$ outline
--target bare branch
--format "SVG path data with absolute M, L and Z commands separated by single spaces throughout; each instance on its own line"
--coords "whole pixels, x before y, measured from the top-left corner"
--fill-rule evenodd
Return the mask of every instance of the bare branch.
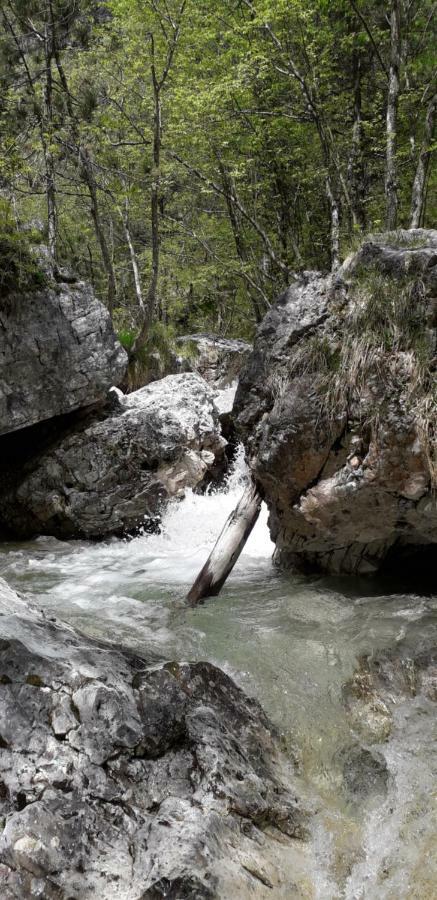
M 361 12 L 357 7 L 354 0 L 349 0 L 350 3 L 355 13 L 360 20 L 369 38 L 374 49 L 375 53 L 383 71 L 388 79 L 389 75 L 388 69 L 381 55 L 375 40 L 373 36 L 369 26 Z

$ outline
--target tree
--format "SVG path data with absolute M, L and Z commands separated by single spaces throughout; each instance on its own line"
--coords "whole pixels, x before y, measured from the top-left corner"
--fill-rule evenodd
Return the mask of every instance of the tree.
M 435 31 L 432 0 L 391 0 L 390 9 L 375 0 L 239 0 L 110 0 L 103 6 L 95 0 L 3 0 L 1 9 L 0 60 L 0 191 L 18 223 L 44 218 L 48 242 L 59 265 L 70 264 L 92 283 L 111 311 L 116 326 L 134 356 L 152 333 L 154 321 L 181 331 L 208 330 L 249 337 L 271 303 L 301 269 L 335 269 L 350 245 L 363 231 L 433 222 L 435 97 L 434 51 Z

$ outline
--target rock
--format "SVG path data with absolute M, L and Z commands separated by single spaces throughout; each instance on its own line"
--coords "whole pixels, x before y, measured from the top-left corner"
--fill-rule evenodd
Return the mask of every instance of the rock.
M 277 898 L 302 897 L 296 876 L 301 843 L 306 834 L 308 816 L 295 794 L 295 777 L 278 748 L 277 736 L 256 701 L 246 697 L 227 675 L 208 663 L 158 664 L 156 659 L 143 659 L 122 648 L 96 642 L 29 606 L 0 580 L 0 812 L 4 825 L 0 841 L 0 870 L 2 900 L 44 897 L 110 900 L 169 897 L 177 898 L 266 897 L 266 887 Z
M 82 282 L 56 284 L 53 280 L 43 289 L 22 294 L 10 294 L 0 300 L 0 435 L 103 401 L 110 386 L 122 379 L 128 358 L 115 337 L 108 312 L 96 298 L 90 286 Z M 63 276 L 61 270 L 56 271 L 58 280 Z
M 238 379 L 241 370 L 248 358 L 252 349 L 250 344 L 242 340 L 224 338 L 211 334 L 194 334 L 178 338 L 177 343 L 183 350 L 189 351 L 189 355 L 181 357 L 183 363 L 187 362 L 191 369 L 199 373 L 210 384 L 220 390 L 226 388 Z
M 97 417 L 78 423 L 71 433 L 57 439 L 52 447 L 29 462 L 12 479 L 7 479 L 0 497 L 0 518 L 4 532 L 24 538 L 36 534 L 49 534 L 59 537 L 78 537 L 93 538 L 125 533 L 154 522 L 168 498 L 182 496 L 185 488 L 197 486 L 207 474 L 222 462 L 226 442 L 221 434 L 218 413 L 214 405 L 214 392 L 198 374 L 188 373 L 164 378 L 124 397 L 112 390 L 106 418 Z
M 205 333 L 181 336 L 177 338 L 172 346 L 167 347 L 165 355 L 157 349 L 150 356 L 146 375 L 140 377 L 147 378 L 147 383 L 159 380 L 169 374 L 180 374 L 186 372 L 197 372 L 212 386 L 219 391 L 235 385 L 242 367 L 245 363 L 252 349 L 250 344 L 242 340 L 223 338 L 217 335 Z
M 403 559 L 407 569 L 421 551 L 420 571 L 431 566 L 437 540 L 437 507 L 434 486 L 437 476 L 437 447 L 435 443 L 437 329 L 437 231 L 420 230 L 372 237 L 348 260 L 334 277 L 309 273 L 284 293 L 259 326 L 252 354 L 241 374 L 233 412 L 256 481 L 269 506 L 271 534 L 277 545 L 277 560 L 286 566 L 339 573 L 373 573 L 385 563 L 396 569 Z
M 360 657 L 358 667 L 352 679 L 344 687 L 343 692 L 346 705 L 350 712 L 356 703 L 368 702 L 376 699 L 390 709 L 402 698 L 411 699 L 422 693 L 435 700 L 437 685 L 437 648 L 432 642 L 432 632 L 430 632 L 424 648 L 412 657 L 402 643 L 393 650 L 381 651 L 376 654 Z
M 343 698 L 352 728 L 359 738 L 369 745 L 386 742 L 392 736 L 394 711 L 398 704 L 406 699 L 413 699 L 420 694 L 435 702 L 437 698 L 437 648 L 431 645 L 427 650 L 423 649 L 413 659 L 401 644 L 394 650 L 381 651 L 371 656 L 363 656 L 358 661 L 358 666 L 351 680 L 343 686 Z

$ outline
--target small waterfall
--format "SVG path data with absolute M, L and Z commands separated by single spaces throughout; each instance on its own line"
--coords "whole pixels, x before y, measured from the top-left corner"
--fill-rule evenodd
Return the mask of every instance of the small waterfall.
M 136 555 L 139 551 L 149 559 L 147 569 L 153 580 L 187 584 L 194 578 L 205 561 L 229 515 L 238 503 L 248 480 L 248 469 L 245 461 L 243 448 L 239 447 L 230 472 L 219 490 L 214 487 L 204 494 L 187 491 L 184 501 L 170 504 L 163 518 L 161 534 L 157 535 L 146 535 L 130 543 L 130 552 Z M 274 545 L 270 539 L 267 523 L 267 508 L 263 504 L 263 510 L 234 571 L 240 577 L 244 575 L 247 568 L 253 568 L 253 561 L 266 562 L 271 561 Z
M 243 448 L 239 447 L 229 473 L 219 489 L 213 486 L 203 495 L 188 489 L 183 500 L 170 502 L 163 516 L 160 534 L 143 534 L 131 539 L 113 539 L 97 543 L 82 541 L 62 541 L 49 537 L 41 537 L 25 544 L 6 544 L 0 552 L 0 572 L 17 590 L 30 590 L 44 598 L 44 606 L 60 616 L 77 622 L 75 615 L 86 616 L 87 630 L 91 619 L 104 619 L 99 628 L 100 636 L 111 635 L 111 624 L 126 627 L 132 616 L 136 620 L 167 618 L 172 606 L 180 604 L 213 546 L 227 518 L 236 505 L 248 481 L 248 471 Z M 274 545 L 270 539 L 267 523 L 267 510 L 264 506 L 257 523 L 231 576 L 232 584 L 241 583 L 252 577 L 262 576 L 273 567 L 271 561 Z M 137 598 L 148 603 L 138 608 Z M 153 634 L 153 644 L 160 637 Z M 125 637 L 131 639 L 129 627 Z
M 269 536 L 265 507 L 221 595 L 192 610 L 185 606 L 184 597 L 243 492 L 249 474 L 240 447 L 224 484 L 201 495 L 188 490 L 183 501 L 170 503 L 163 517 L 161 534 L 97 543 L 39 538 L 34 541 L 0 546 L 0 572 L 14 588 L 29 594 L 40 607 L 96 637 L 130 646 L 150 659 L 207 659 L 226 670 L 248 694 L 256 695 L 284 735 L 284 745 L 298 754 L 303 789 L 308 789 L 317 809 L 308 861 L 312 895 L 319 900 L 407 900 L 411 897 L 431 898 L 434 873 L 429 850 L 434 840 L 432 782 L 435 749 L 431 734 L 435 719 L 431 700 L 420 698 L 397 705 L 393 735 L 379 750 L 385 756 L 391 774 L 386 795 L 378 793 L 368 801 L 345 794 L 341 756 L 353 739 L 343 700 L 344 685 L 352 676 L 360 656 L 407 643 L 413 656 L 425 645 L 437 623 L 437 598 L 380 592 L 374 581 L 363 596 L 363 581 L 348 587 L 328 579 L 311 579 L 278 572 L 271 562 L 273 546 Z M 409 891 L 412 881 L 418 884 L 417 892 Z

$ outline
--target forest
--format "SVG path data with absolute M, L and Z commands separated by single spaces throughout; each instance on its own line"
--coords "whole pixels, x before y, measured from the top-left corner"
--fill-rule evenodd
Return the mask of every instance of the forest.
M 91 282 L 98 297 L 107 305 L 122 343 L 133 357 L 145 346 L 165 344 L 178 334 L 201 330 L 248 339 L 277 295 L 303 270 L 334 270 L 366 233 L 429 225 L 435 217 L 435 176 L 431 173 L 436 107 L 435 56 L 435 5 L 430 0 L 107 0 L 2 0 L 0 48 L 0 239 L 4 257 L 17 250 L 26 277 L 26 246 L 42 240 L 60 267 L 68 267 Z
M 0 900 L 433 900 L 437 897 L 436 822 L 437 582 L 437 452 L 436 3 L 432 0 L 0 0 Z

